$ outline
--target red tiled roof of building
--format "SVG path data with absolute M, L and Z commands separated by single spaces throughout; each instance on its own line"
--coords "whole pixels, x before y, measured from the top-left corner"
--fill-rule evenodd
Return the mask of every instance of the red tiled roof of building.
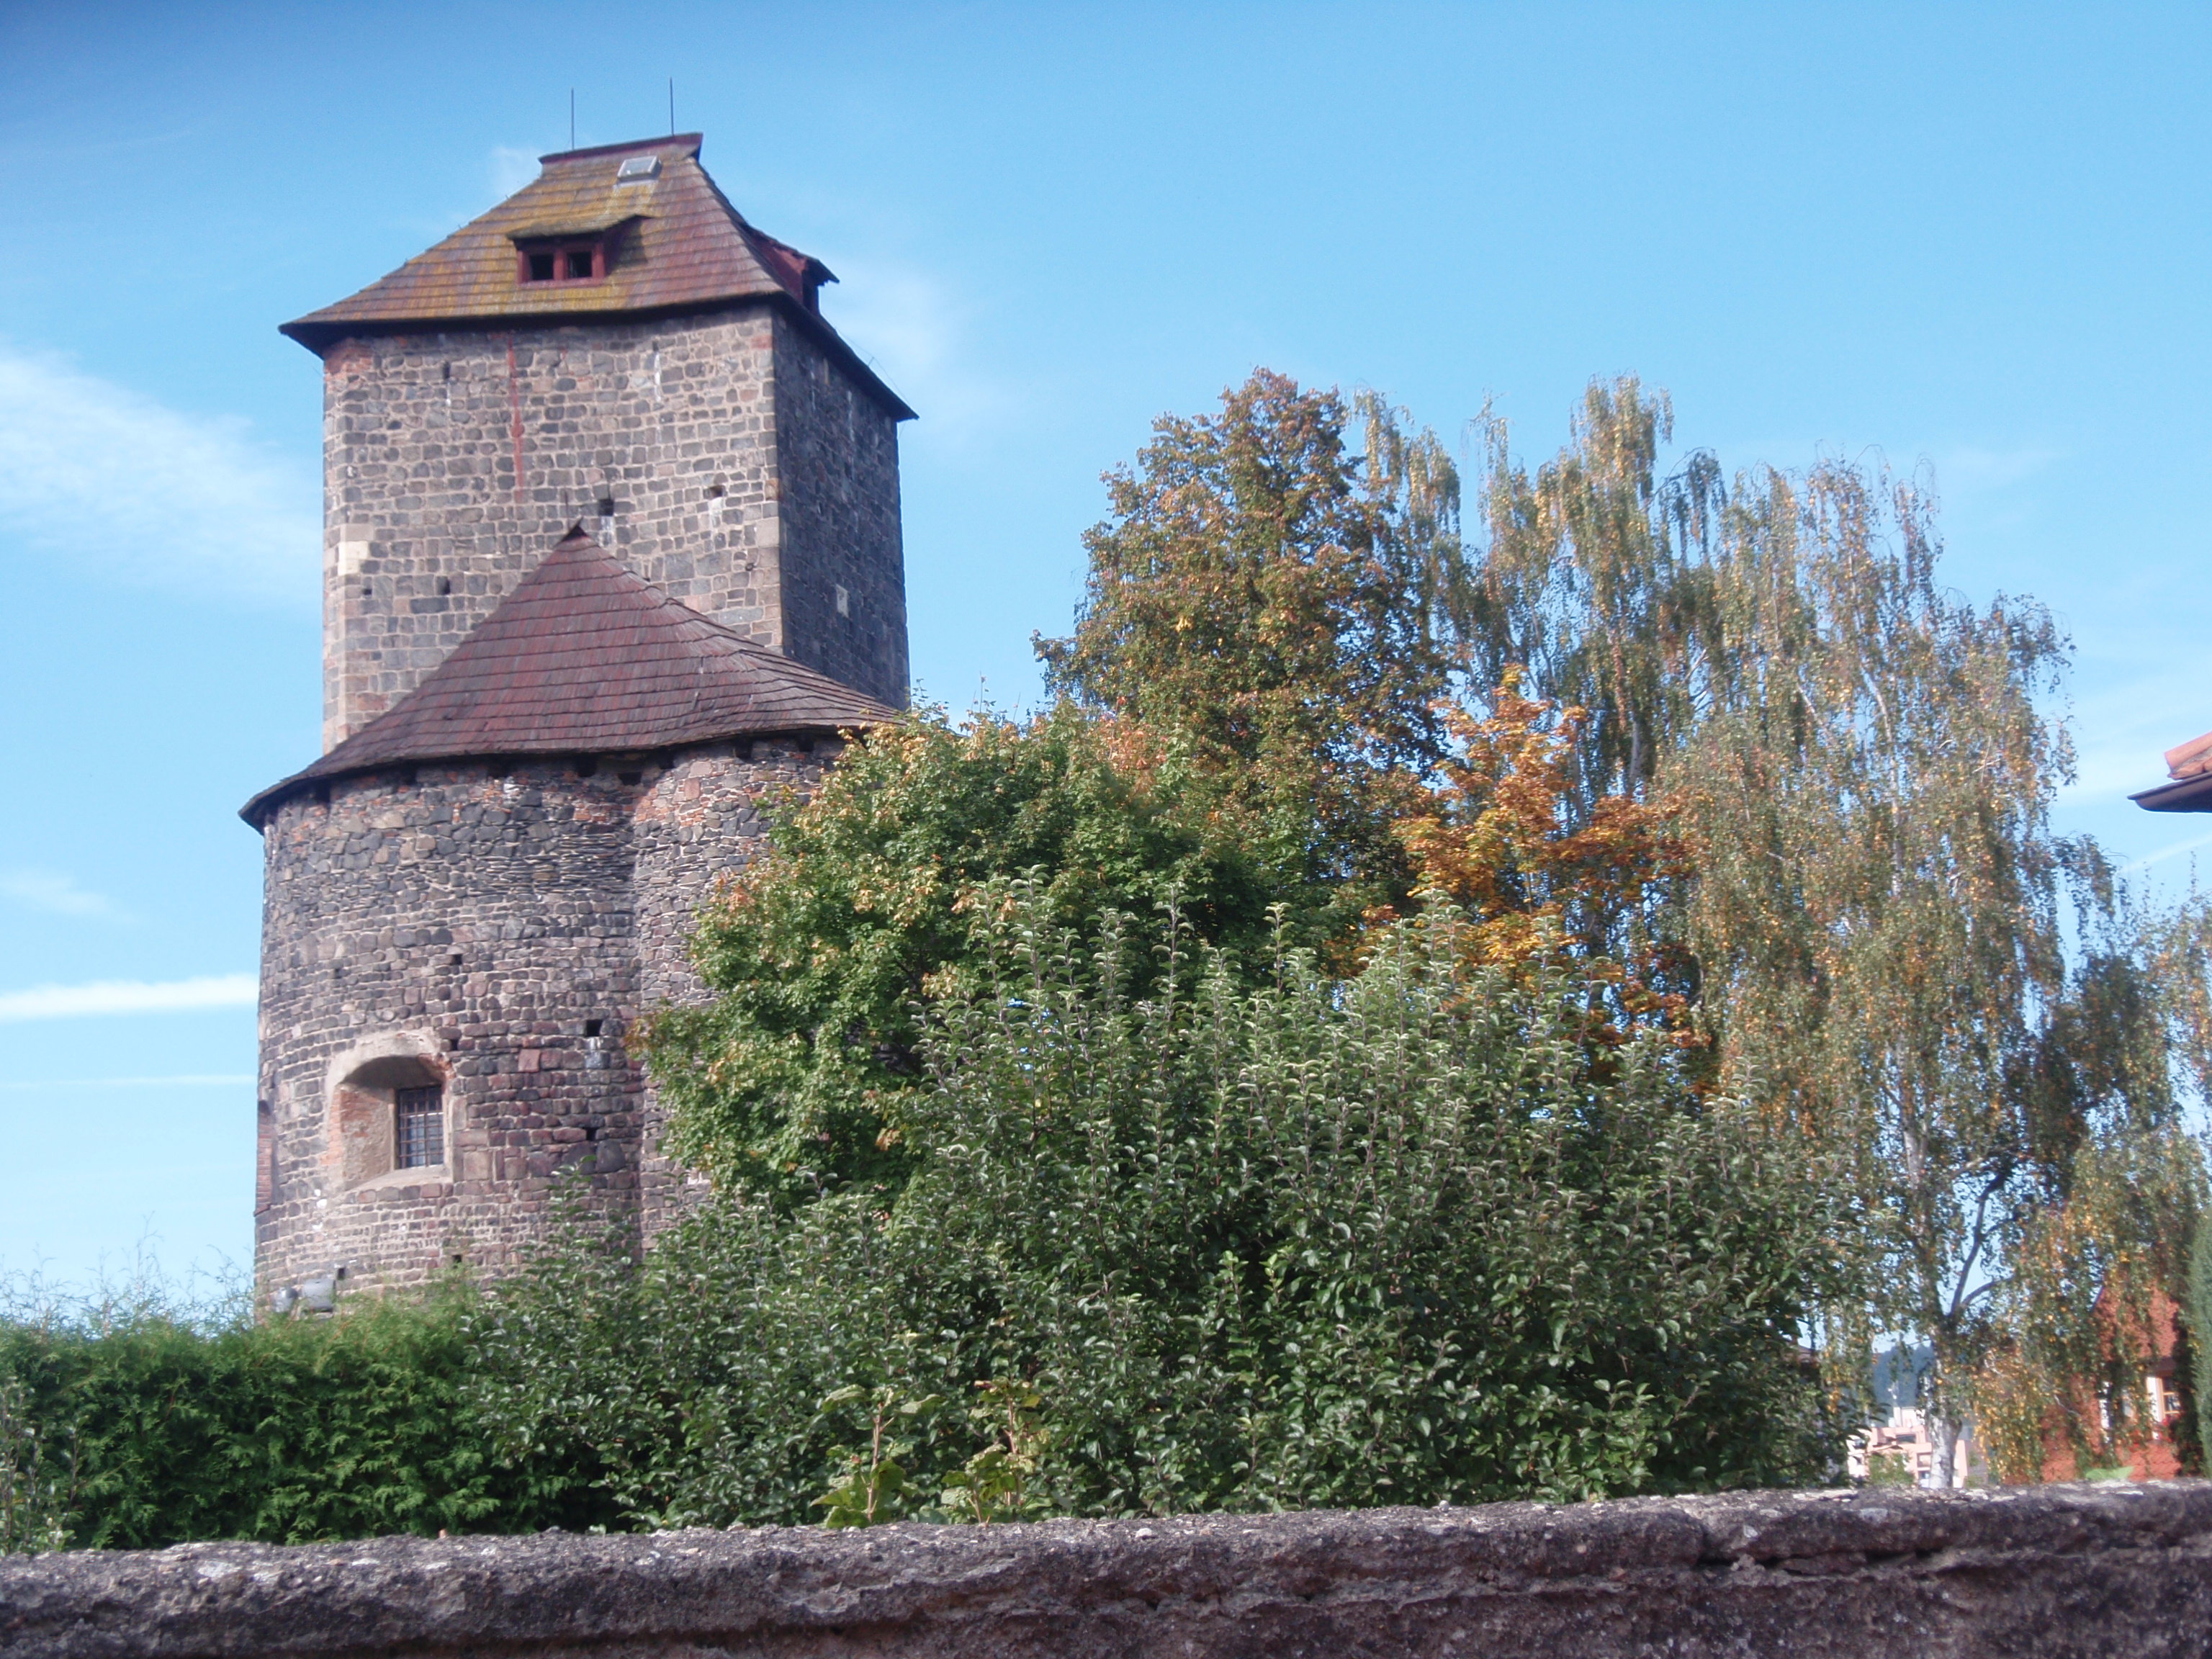
M 2132 795 L 2131 799 L 2148 811 L 2212 812 L 2212 732 L 2166 751 L 2164 757 L 2172 782 Z
M 283 325 L 282 331 L 319 352 L 343 337 L 434 326 L 608 320 L 618 315 L 717 308 L 752 298 L 783 304 L 901 419 L 913 414 L 820 317 L 816 290 L 836 278 L 824 264 L 751 227 L 725 198 L 698 161 L 702 137 L 692 134 L 549 155 L 537 179 L 432 247 L 350 297 Z M 524 244 L 604 240 L 605 274 L 593 281 L 524 281 Z M 652 162 L 635 179 L 618 177 L 630 162 Z
M 763 734 L 834 732 L 890 719 L 892 711 L 861 693 L 701 617 L 631 574 L 579 529 L 571 532 L 409 696 L 307 768 L 253 797 L 241 814 L 256 824 L 277 799 L 313 781 L 397 763 L 475 757 L 630 752 Z

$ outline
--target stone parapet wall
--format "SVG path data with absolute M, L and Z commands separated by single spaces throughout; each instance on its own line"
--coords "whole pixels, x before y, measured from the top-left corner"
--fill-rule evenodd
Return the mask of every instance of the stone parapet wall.
M 1285 1659 L 1314 1656 L 1718 1659 L 1965 1659 L 1967 1656 L 2153 1659 L 2212 1650 L 2212 1486 L 2186 1482 L 1962 1492 L 1751 1493 L 1697 1498 L 963 1528 L 908 1525 L 842 1533 L 773 1528 L 612 1537 L 400 1539 L 295 1548 L 205 1543 L 155 1552 L 0 1560 L 0 1659 L 275 1659 L 281 1655 L 705 1659 L 721 1655 Z

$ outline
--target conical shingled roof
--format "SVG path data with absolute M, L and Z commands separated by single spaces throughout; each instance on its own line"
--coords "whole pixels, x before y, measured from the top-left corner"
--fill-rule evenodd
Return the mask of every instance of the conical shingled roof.
M 697 615 L 628 571 L 579 529 L 571 532 L 442 662 L 398 703 L 307 768 L 253 797 L 240 814 L 253 823 L 281 798 L 310 781 L 397 763 L 475 757 L 624 752 L 669 748 L 740 736 L 839 731 L 890 719 L 894 712 L 860 692 Z
M 434 327 L 611 319 L 615 316 L 714 308 L 750 299 L 775 299 L 845 362 L 845 367 L 900 419 L 913 414 L 819 316 L 816 290 L 836 278 L 824 264 L 749 225 L 698 162 L 701 135 L 691 134 L 544 155 L 538 179 L 405 264 L 347 299 L 282 325 L 282 331 L 318 351 L 347 336 Z M 599 281 L 526 283 L 517 258 L 520 243 L 611 236 L 611 263 Z M 623 163 L 637 160 L 657 163 L 650 177 L 620 181 Z

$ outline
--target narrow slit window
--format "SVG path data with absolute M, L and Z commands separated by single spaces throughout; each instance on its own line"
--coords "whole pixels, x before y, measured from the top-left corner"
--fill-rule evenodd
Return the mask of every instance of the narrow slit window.
M 395 1165 L 400 1169 L 441 1165 L 444 1161 L 442 1089 L 439 1085 L 398 1088 L 395 1092 Z

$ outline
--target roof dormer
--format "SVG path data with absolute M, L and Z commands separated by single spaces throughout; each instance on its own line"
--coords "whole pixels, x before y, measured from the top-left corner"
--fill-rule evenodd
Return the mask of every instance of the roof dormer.
M 641 216 L 628 213 L 620 216 L 572 224 L 542 223 L 520 227 L 507 233 L 516 252 L 515 278 L 518 286 L 528 288 L 569 287 L 605 282 L 615 266 L 624 234 Z

